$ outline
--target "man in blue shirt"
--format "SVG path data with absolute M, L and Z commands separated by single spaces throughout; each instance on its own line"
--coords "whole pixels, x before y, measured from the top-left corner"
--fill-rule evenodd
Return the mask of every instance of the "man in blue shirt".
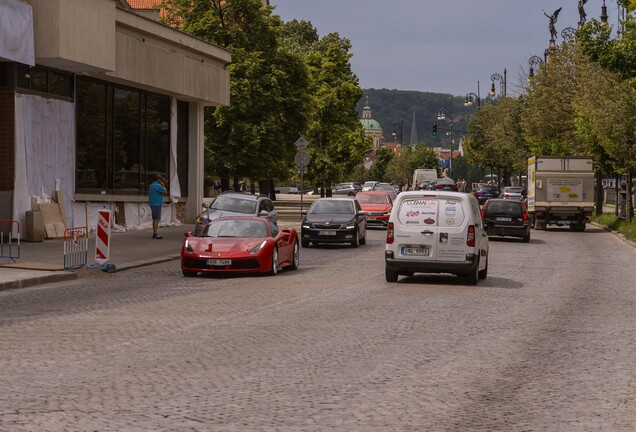
M 149 205 L 151 209 L 152 217 L 153 239 L 162 239 L 162 237 L 157 233 L 160 220 L 161 220 L 161 213 L 163 202 L 163 195 L 167 191 L 160 175 L 156 174 L 154 177 L 154 181 L 149 188 Z

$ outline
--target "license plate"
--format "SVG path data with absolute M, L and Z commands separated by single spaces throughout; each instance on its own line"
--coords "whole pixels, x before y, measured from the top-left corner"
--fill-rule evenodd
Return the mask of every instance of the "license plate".
M 401 250 L 401 254 L 405 256 L 428 256 L 429 254 L 429 249 L 424 247 L 402 247 Z
M 319 233 L 319 235 L 324 236 L 335 236 L 336 234 L 336 230 L 320 230 Z
M 212 266 L 228 266 L 232 264 L 231 259 L 207 259 L 205 264 Z
M 512 219 L 507 217 L 497 217 L 496 220 L 499 221 L 503 221 L 508 222 L 512 221 Z

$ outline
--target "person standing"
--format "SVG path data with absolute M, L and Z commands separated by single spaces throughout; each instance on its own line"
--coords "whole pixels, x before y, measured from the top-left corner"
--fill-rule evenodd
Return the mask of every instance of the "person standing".
M 161 214 L 163 202 L 163 195 L 167 191 L 160 175 L 156 174 L 154 177 L 154 181 L 149 188 L 149 205 L 151 209 L 153 234 L 152 239 L 163 239 L 157 232 L 161 218 Z

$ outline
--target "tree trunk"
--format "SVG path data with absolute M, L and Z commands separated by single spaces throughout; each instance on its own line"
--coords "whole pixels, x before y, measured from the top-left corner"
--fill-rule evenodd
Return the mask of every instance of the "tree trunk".
M 598 217 L 603 213 L 604 191 L 602 181 L 602 172 L 599 170 L 595 172 L 596 193 L 595 196 L 595 213 Z
M 255 184 L 254 179 L 250 179 L 250 192 L 251 194 L 255 194 L 256 193 L 255 188 Z

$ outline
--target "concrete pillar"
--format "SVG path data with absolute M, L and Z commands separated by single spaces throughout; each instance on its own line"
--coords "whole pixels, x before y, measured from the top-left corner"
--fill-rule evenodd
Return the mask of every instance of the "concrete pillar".
M 188 196 L 185 208 L 185 217 L 186 223 L 194 223 L 197 215 L 201 212 L 204 194 L 204 104 L 196 102 L 189 102 L 189 116 L 188 181 Z

